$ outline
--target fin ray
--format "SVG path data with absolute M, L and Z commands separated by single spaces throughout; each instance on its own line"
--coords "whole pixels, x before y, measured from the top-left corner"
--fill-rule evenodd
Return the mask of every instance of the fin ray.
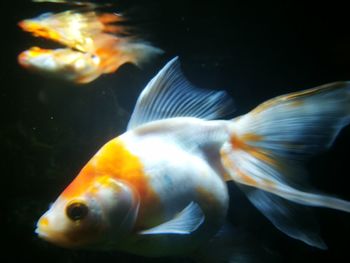
M 301 161 L 315 153 L 326 149 L 330 147 L 340 129 L 350 122 L 350 82 L 336 82 L 312 89 L 281 96 L 263 103 L 249 113 L 234 120 L 231 124 L 231 139 L 224 144 L 221 150 L 222 162 L 233 180 L 241 184 L 258 188 L 267 191 L 294 202 L 305 205 L 326 207 L 350 212 L 350 202 L 330 196 L 303 191 L 305 185 L 301 183 L 297 171 Z
M 272 224 L 282 232 L 291 237 L 302 241 L 309 245 L 322 249 L 327 249 L 326 245 L 320 237 L 318 225 L 312 214 L 312 211 L 305 207 L 288 201 L 280 197 L 265 191 L 258 189 L 242 185 L 240 185 L 240 189 L 244 191 L 250 201 L 261 213 L 269 219 Z
M 129 130 L 145 123 L 157 120 L 176 117 L 194 117 L 206 119 L 217 119 L 228 115 L 232 113 L 233 105 L 232 101 L 224 91 L 211 91 L 196 88 L 186 80 L 180 69 L 180 65 L 177 56 L 164 66 L 154 78 L 150 81 L 142 92 L 138 99 L 130 120 L 128 126 Z

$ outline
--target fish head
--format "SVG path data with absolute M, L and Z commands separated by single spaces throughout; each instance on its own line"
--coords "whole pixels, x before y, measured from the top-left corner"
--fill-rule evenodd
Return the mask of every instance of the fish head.
M 121 27 L 110 25 L 106 22 L 114 22 L 119 20 L 111 20 L 119 17 L 112 14 L 105 14 L 97 15 L 94 11 L 78 13 L 70 10 L 56 14 L 50 13 L 45 13 L 35 18 L 27 19 L 21 21 L 17 24 L 22 30 L 31 33 L 33 36 L 49 40 L 60 44 L 66 47 L 84 52 L 95 52 L 95 41 L 102 35 L 104 31 L 117 31 Z M 118 31 L 122 32 L 124 31 L 120 30 Z
M 87 248 L 104 249 L 118 246 L 132 230 L 138 213 L 139 199 L 133 188 L 126 183 L 112 178 L 109 176 L 99 176 L 90 182 L 86 176 L 80 174 L 66 189 L 51 206 L 48 211 L 43 214 L 38 221 L 36 231 L 39 237 L 56 245 L 71 248 Z
M 41 37 L 46 39 L 50 39 L 54 41 L 59 41 L 62 36 L 53 26 L 50 26 L 50 23 L 47 23 L 47 19 L 51 17 L 54 14 L 50 13 L 47 13 L 43 14 L 37 18 L 31 19 L 26 19 L 19 22 L 18 25 L 21 29 L 32 34 L 36 37 Z
M 86 83 L 98 77 L 101 73 L 99 69 L 100 60 L 99 57 L 91 54 L 82 52 L 67 48 L 54 49 L 45 49 L 38 47 L 34 47 L 22 52 L 18 57 L 19 64 L 28 69 L 42 74 L 49 75 L 69 81 L 73 81 L 77 83 Z

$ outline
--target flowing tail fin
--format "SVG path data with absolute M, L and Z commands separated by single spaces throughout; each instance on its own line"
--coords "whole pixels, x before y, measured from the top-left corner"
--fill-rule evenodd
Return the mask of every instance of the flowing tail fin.
M 287 234 L 317 247 L 325 247 L 319 243 L 311 241 L 301 233 L 296 234 L 297 230 L 297 225 L 293 234 L 287 229 L 291 226 L 280 222 L 276 217 L 282 217 L 282 211 L 276 212 L 279 203 L 279 197 L 303 205 L 325 207 L 350 212 L 350 202 L 338 198 L 302 190 L 306 187 L 302 183 L 302 170 L 300 166 L 300 161 L 313 154 L 326 149 L 330 147 L 340 130 L 350 122 L 350 82 L 336 82 L 312 89 L 280 96 L 263 103 L 249 113 L 235 119 L 230 125 L 230 140 L 225 143 L 221 150 L 222 162 L 228 173 L 230 178 L 241 185 L 251 202 L 277 227 Z M 271 194 L 263 195 L 269 198 L 257 198 L 252 195 L 253 191 L 246 191 L 252 187 Z
M 146 63 L 153 59 L 155 57 L 164 53 L 164 51 L 144 41 L 137 40 L 127 39 L 127 41 L 120 46 L 120 48 L 128 57 L 129 55 L 129 62 L 133 63 L 138 66 L 141 66 Z
M 111 73 L 115 71 L 122 65 L 126 63 L 132 63 L 138 66 L 142 66 L 151 60 L 155 57 L 163 53 L 164 51 L 151 45 L 146 42 L 139 40 L 135 40 L 131 38 L 127 37 L 119 38 L 112 36 L 108 34 L 104 34 L 99 36 L 95 43 L 96 47 L 95 53 L 100 59 L 100 63 L 99 68 L 102 73 Z

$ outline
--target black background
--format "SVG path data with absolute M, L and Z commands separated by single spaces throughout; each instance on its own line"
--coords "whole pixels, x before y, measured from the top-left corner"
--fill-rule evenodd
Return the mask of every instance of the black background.
M 44 12 L 63 10 L 68 7 L 49 4 L 35 4 L 28 1 L 0 1 L 1 13 L 0 97 L 1 101 L 1 210 L 2 244 L 1 262 L 22 262 L 26 260 L 56 262 L 188 262 L 182 259 L 148 259 L 121 253 L 81 251 L 72 251 L 55 247 L 40 240 L 34 234 L 35 222 L 87 161 L 105 142 L 123 132 L 138 94 L 149 80 L 168 60 L 176 55 L 180 57 L 185 74 L 191 82 L 202 88 L 227 90 L 235 100 L 237 108 L 236 115 L 245 113 L 266 99 L 285 93 L 304 89 L 338 80 L 350 80 L 350 37 L 348 9 L 340 1 L 307 3 L 300 1 L 186 1 L 182 0 L 172 1 L 116 1 L 119 10 L 126 12 L 139 35 L 166 51 L 164 55 L 139 69 L 132 65 L 125 65 L 115 74 L 104 76 L 92 83 L 84 86 L 77 86 L 30 73 L 20 67 L 17 62 L 17 55 L 23 50 L 33 45 L 49 46 L 17 28 L 17 21 L 36 16 Z M 322 237 L 329 246 L 328 251 L 319 251 L 282 235 L 251 207 L 244 197 L 238 194 L 232 202 L 229 219 L 233 222 L 244 215 L 249 214 L 242 222 L 251 226 L 260 238 L 265 238 L 282 262 L 318 262 L 322 260 L 347 261 L 350 236 L 350 214 L 324 209 L 315 209 L 320 223 Z M 348 167 L 350 139 L 350 129 L 346 128 L 340 134 L 331 150 L 315 157 L 307 164 L 312 185 L 323 191 L 350 200 Z

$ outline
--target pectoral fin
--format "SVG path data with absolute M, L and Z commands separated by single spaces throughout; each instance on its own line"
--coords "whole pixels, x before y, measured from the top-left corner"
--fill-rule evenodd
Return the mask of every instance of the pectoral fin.
M 139 232 L 139 233 L 144 235 L 163 234 L 189 234 L 197 230 L 200 225 L 204 222 L 205 217 L 199 205 L 194 202 L 192 202 L 187 206 L 176 216 L 172 219 L 166 222 L 152 228 Z

